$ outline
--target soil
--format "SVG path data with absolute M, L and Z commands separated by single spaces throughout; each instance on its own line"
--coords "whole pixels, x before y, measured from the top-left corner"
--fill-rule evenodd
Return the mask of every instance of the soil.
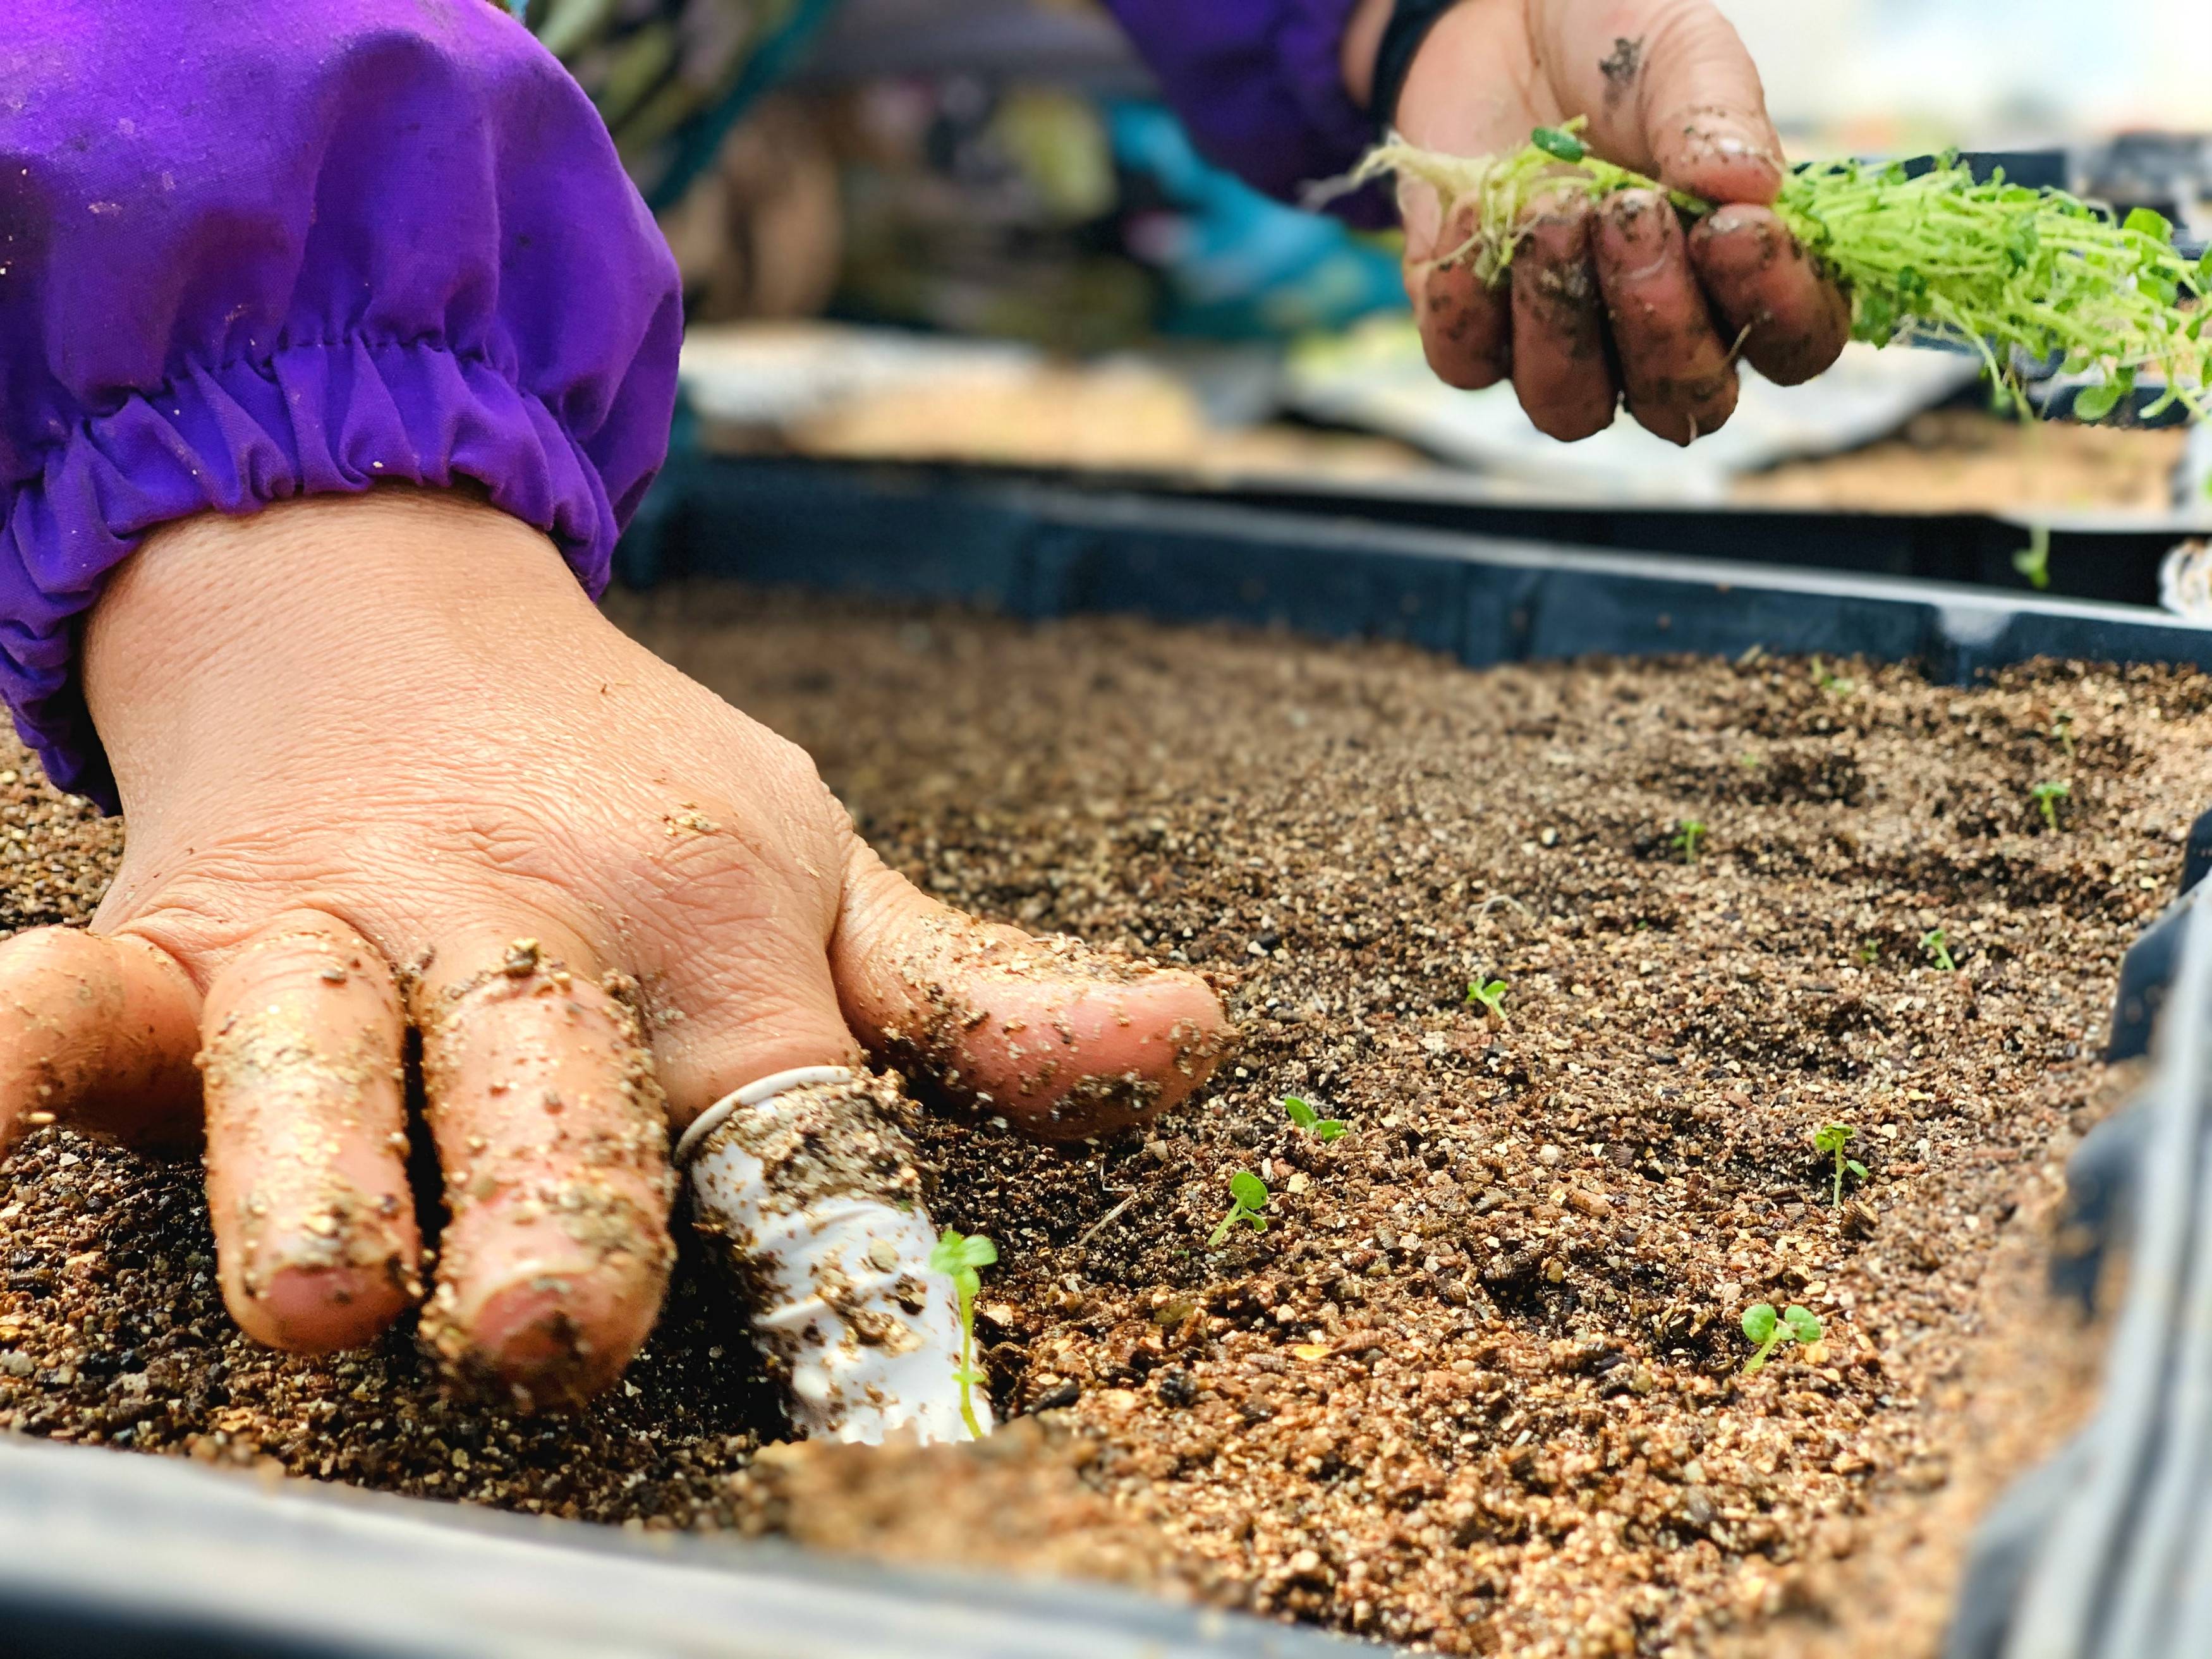
M 788 1447 L 729 1298 L 688 1240 L 666 1322 L 623 1384 L 575 1419 L 519 1419 L 445 1397 L 408 1330 L 370 1352 L 315 1363 L 255 1350 L 222 1316 L 197 1172 L 42 1127 L 0 1170 L 0 1427 L 633 1526 L 789 1535 L 826 1548 L 1092 1575 L 1455 1653 L 1931 1655 L 1974 1514 L 2077 1419 L 2093 1377 L 2096 1334 L 2038 1289 L 2065 1150 L 2127 1086 L 2095 1058 L 2121 951 L 2173 889 L 2187 823 L 2212 796 L 2212 679 L 2185 672 L 2039 664 L 1962 690 L 1868 663 L 1592 661 L 1472 672 L 1409 650 L 1096 619 L 1048 625 L 698 589 L 617 605 L 626 627 L 812 752 L 877 847 L 936 894 L 988 915 L 1199 967 L 1223 989 L 1244 1045 L 1200 1100 L 1152 1127 L 1055 1150 L 947 1105 L 922 1130 L 938 1220 L 999 1241 L 977 1319 L 999 1409 L 1018 1419 L 981 1449 Z M 81 921 L 113 863 L 118 834 L 9 761 L 0 785 L 0 922 Z M 1758 1300 L 1814 1309 L 1826 1334 L 1747 1376 L 1740 1318 Z M 1267 1225 L 1207 1248 L 1238 1170 L 1267 1182 Z M 1844 1206 L 1811 1136 L 1830 1120 L 1857 1127 Z M 1294 1128 L 1279 1103 L 1294 1093 L 1348 1128 L 1328 1144 Z M 1465 1000 L 1475 979 L 1506 981 L 1502 1023 Z M 1940 927 L 1959 971 L 1938 969 L 1921 939 Z M 2070 781 L 2047 826 L 2030 788 Z

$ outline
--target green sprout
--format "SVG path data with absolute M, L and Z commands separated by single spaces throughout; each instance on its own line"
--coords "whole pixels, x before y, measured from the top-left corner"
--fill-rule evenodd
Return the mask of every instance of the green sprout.
M 2051 728 L 2051 734 L 2061 744 L 2067 758 L 2071 762 L 2075 754 L 2074 714 L 2069 709 L 2059 709 L 2056 714 Z
M 1820 656 L 1815 655 L 1810 661 L 1811 678 L 1817 687 L 1828 695 L 1840 698 L 1850 696 L 1856 689 L 1854 682 L 1830 670 Z
M 1857 959 L 1862 965 L 1872 965 L 1878 962 L 1880 955 L 1880 945 L 1878 939 L 1869 939 L 1863 943 L 1856 953 Z
M 1269 1201 L 1269 1194 L 1263 1180 L 1249 1171 L 1237 1171 L 1231 1176 L 1229 1183 L 1233 1202 L 1208 1240 L 1208 1248 L 1219 1248 L 1227 1239 L 1231 1231 L 1240 1224 L 1248 1225 L 1255 1232 L 1264 1232 L 1268 1225 L 1263 1212 Z
M 1929 930 L 1920 939 L 1920 945 L 1941 971 L 1952 974 L 1958 971 L 1957 964 L 1948 949 L 1945 931 L 1940 927 Z
M 1758 1303 L 1747 1310 L 1741 1324 L 1746 1336 L 1755 1345 L 1756 1351 L 1741 1367 L 1745 1375 L 1753 1374 L 1763 1369 L 1776 1346 L 1791 1340 L 1806 1346 L 1820 1340 L 1823 1334 L 1820 1321 L 1807 1309 L 1793 1304 L 1778 1315 L 1771 1304 Z
M 1698 858 L 1699 844 L 1707 833 L 1707 826 L 1699 819 L 1680 821 L 1677 834 L 1671 838 L 1668 844 L 1680 854 L 1685 864 L 1694 864 Z
M 1824 1155 L 1832 1155 L 1834 1164 L 1832 1201 L 1834 1207 L 1840 1208 L 1843 1186 L 1847 1173 L 1863 1182 L 1869 1178 L 1869 1172 L 1863 1164 L 1847 1157 L 1845 1148 L 1859 1132 L 1851 1126 L 1839 1121 L 1822 1125 L 1814 1137 L 1815 1151 Z
M 2047 591 L 2051 584 L 2050 562 L 2051 532 L 2047 525 L 2031 528 L 2028 548 L 2017 550 L 2012 555 L 2012 562 L 2015 570 L 2037 591 Z
M 2056 808 L 2057 801 L 2071 796 L 2071 782 L 2046 781 L 2034 784 L 2029 793 L 2039 809 L 2049 829 L 2055 833 L 2060 828 Z
M 955 1375 L 959 1386 L 962 1417 L 973 1438 L 982 1439 L 983 1431 L 975 1412 L 971 1390 L 988 1380 L 974 1362 L 974 1305 L 980 1291 L 980 1268 L 995 1264 L 999 1259 L 996 1246 L 991 1239 L 980 1235 L 964 1235 L 949 1228 L 941 1235 L 929 1258 L 930 1270 L 950 1276 L 955 1287 L 962 1332 L 960 1365 Z
M 1507 982 L 1501 979 L 1485 981 L 1480 979 L 1468 984 L 1465 1002 L 1469 1005 L 1480 1004 L 1501 1028 L 1509 1023 L 1503 1006 L 1507 989 Z
M 1297 1127 L 1324 1143 L 1331 1142 L 1346 1133 L 1346 1126 L 1341 1120 L 1321 1118 L 1311 1105 L 1301 1097 L 1291 1096 L 1285 1098 L 1282 1103 L 1286 1115 Z M 1265 1188 L 1261 1187 L 1261 1203 L 1265 1202 Z
M 1999 401 L 2028 410 L 2015 361 L 2061 360 L 2066 374 L 2100 375 L 2074 400 L 2077 417 L 2096 422 L 2131 399 L 2139 376 L 2164 382 L 2157 413 L 2178 404 L 2202 419 L 2212 412 L 2203 370 L 2207 308 L 2190 303 L 2212 295 L 2212 255 L 2191 261 L 2174 246 L 2171 223 L 2143 208 L 2124 217 L 2058 190 L 2026 188 L 1997 173 L 1981 180 L 1954 154 L 1916 173 L 1904 166 L 1839 161 L 1799 166 L 1787 174 L 1773 209 L 1800 244 L 1851 294 L 1854 337 L 1881 346 L 1910 336 L 1946 341 L 1978 354 Z M 1589 154 L 1578 120 L 1538 131 L 1527 147 L 1509 155 L 1468 159 L 1425 149 L 1395 137 L 1370 154 L 1351 177 L 1355 185 L 1389 173 L 1431 190 L 1449 221 L 1464 214 L 1473 229 L 1444 260 L 1468 266 L 1485 287 L 1503 288 L 1540 201 L 1572 194 L 1593 201 L 1627 190 L 1662 190 L 1656 181 Z M 1678 211 L 1692 220 L 1710 215 L 1714 204 L 1680 191 L 1666 191 Z

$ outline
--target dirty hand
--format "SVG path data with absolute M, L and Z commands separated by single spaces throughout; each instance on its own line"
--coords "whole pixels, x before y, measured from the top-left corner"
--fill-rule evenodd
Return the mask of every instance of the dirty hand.
M 1785 169 L 1757 72 L 1732 27 L 1708 0 L 1463 0 L 1436 22 L 1411 64 L 1395 113 L 1395 125 L 1414 144 L 1474 157 L 1519 150 L 1535 127 L 1587 116 L 1586 139 L 1598 155 L 1723 206 L 1687 232 L 1662 195 L 1644 191 L 1539 209 L 1512 264 L 1510 289 L 1486 290 L 1464 268 L 1432 263 L 1466 239 L 1470 224 L 1445 225 L 1431 191 L 1406 190 L 1407 278 L 1431 366 L 1449 385 L 1473 391 L 1510 376 L 1533 423 L 1556 439 L 1578 441 L 1608 427 L 1620 402 L 1650 432 L 1680 444 L 1718 428 L 1735 408 L 1737 351 L 1769 380 L 1792 386 L 1832 365 L 1850 336 L 1850 308 L 1770 210 Z M 1346 41 L 1347 81 L 1364 102 L 1390 0 L 1364 0 Z
M 127 853 L 91 932 L 44 929 L 0 945 L 0 1146 L 42 1113 L 140 1139 L 190 1139 L 204 1119 L 210 1200 L 228 1305 L 251 1335 L 287 1349 L 324 1352 L 370 1341 L 418 1297 L 423 1255 L 409 1183 L 404 1048 L 412 1030 L 448 1209 L 423 1331 L 447 1360 L 541 1405 L 587 1395 L 615 1378 L 650 1330 L 670 1268 L 668 1137 L 727 1092 L 772 1073 L 877 1054 L 966 1091 L 1047 1136 L 1088 1134 L 1173 1104 L 1200 1082 L 1219 1044 L 1221 1009 L 1194 976 L 1141 970 L 975 922 L 926 897 L 876 860 L 805 756 L 624 637 L 594 611 L 550 542 L 514 519 L 459 497 L 386 490 L 167 526 L 123 568 L 92 615 L 83 657 L 86 690 L 129 814 Z

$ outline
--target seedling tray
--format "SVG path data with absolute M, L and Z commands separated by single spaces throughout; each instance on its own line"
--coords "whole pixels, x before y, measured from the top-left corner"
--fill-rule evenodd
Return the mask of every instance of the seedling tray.
M 1115 611 L 1176 621 L 1228 620 L 1327 635 L 1403 639 L 1475 665 L 1585 653 L 1802 652 L 1917 660 L 1950 680 L 2034 656 L 2212 665 L 2212 631 L 2135 608 L 1899 579 L 1568 548 L 1328 515 L 1068 489 L 1047 483 L 939 480 L 846 469 L 747 469 L 707 465 L 688 469 L 623 554 L 635 580 L 722 576 L 844 593 L 987 603 L 1033 618 Z M 9 1655 L 573 1655 L 969 1656 L 1320 1656 L 1358 1650 L 1324 1636 L 1078 1586 L 1028 1585 L 820 1561 L 781 1548 L 520 1519 L 403 1499 L 274 1487 L 176 1462 L 0 1439 L 0 1625 Z M 2169 1004 L 2191 1012 L 2152 1092 L 2149 1143 L 2166 1151 L 2136 1192 L 2138 1273 L 2104 1425 L 2045 1488 L 2075 1492 L 2065 1513 L 2023 1500 L 2002 1516 L 1960 1624 L 1960 1659 L 2154 1652 L 2103 1645 L 2106 1613 L 2160 1587 L 2212 1583 L 2189 1555 L 2212 1537 L 2192 1510 L 2212 1409 L 2186 1304 L 2209 1283 L 2198 1170 L 2212 1118 L 2212 929 L 2197 929 Z M 2041 1645 L 2002 1648 L 2023 1562 L 2037 1596 L 2063 1600 L 2070 1618 L 2021 1626 Z M 2129 1501 L 2170 1462 L 2171 1510 Z M 2127 1581 L 2136 1563 L 2179 1577 Z

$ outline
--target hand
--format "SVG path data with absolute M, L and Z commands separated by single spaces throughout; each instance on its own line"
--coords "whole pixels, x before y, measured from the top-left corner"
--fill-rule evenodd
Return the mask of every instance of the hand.
M 1661 193 L 1621 192 L 1596 207 L 1561 199 L 1538 210 L 1514 258 L 1509 289 L 1485 290 L 1465 268 L 1432 264 L 1468 236 L 1469 222 L 1445 225 L 1432 192 L 1416 185 L 1401 192 L 1407 238 L 1406 276 L 1431 365 L 1449 385 L 1476 390 L 1510 376 L 1531 421 L 1555 439 L 1577 441 L 1610 426 L 1620 400 L 1649 431 L 1683 445 L 1723 425 L 1736 406 L 1738 354 L 1772 381 L 1797 385 L 1832 365 L 1850 336 L 1850 310 L 1771 210 L 1785 171 L 1757 72 L 1732 27 L 1708 0 L 1464 0 L 1437 21 L 1412 63 L 1395 112 L 1395 126 L 1414 143 L 1470 157 L 1518 150 L 1535 127 L 1587 116 L 1586 140 L 1597 155 L 1722 206 L 1688 231 Z M 1364 0 L 1346 40 L 1347 81 L 1364 103 L 1390 0 Z
M 547 540 L 500 512 L 457 498 L 394 490 L 272 507 L 249 520 L 202 519 L 161 530 L 116 576 L 89 621 L 84 681 L 129 816 L 127 853 L 90 933 L 46 929 L 0 945 L 0 1143 L 34 1109 L 137 1138 L 192 1136 L 204 1116 L 210 1198 L 227 1304 L 246 1332 L 276 1346 L 321 1352 L 368 1342 L 417 1299 L 422 1254 L 408 1179 L 404 1040 L 414 1030 L 448 1212 L 422 1330 L 447 1358 L 543 1405 L 586 1395 L 615 1378 L 651 1328 L 670 1267 L 668 1133 L 745 1082 L 785 1069 L 878 1055 L 992 1095 L 996 1109 L 1053 1138 L 1109 1129 L 1174 1104 L 1204 1080 L 1224 1033 L 1219 1006 L 1194 975 L 1140 969 L 972 921 L 926 897 L 875 859 L 805 756 L 657 659 L 599 616 Z

